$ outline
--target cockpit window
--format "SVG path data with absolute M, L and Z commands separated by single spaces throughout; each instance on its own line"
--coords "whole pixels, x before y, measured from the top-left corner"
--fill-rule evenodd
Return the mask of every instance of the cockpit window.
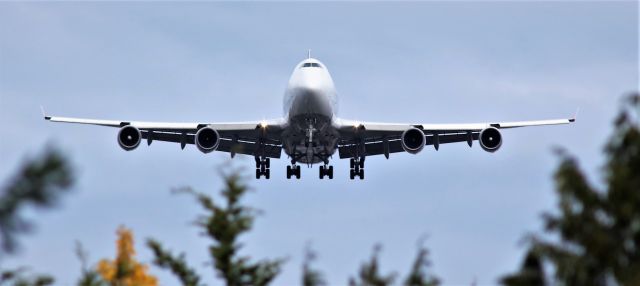
M 309 63 L 304 63 L 301 67 L 301 68 L 312 67 L 316 67 L 321 68 L 322 66 L 320 64 L 316 63 L 311 63 L 307 62 Z

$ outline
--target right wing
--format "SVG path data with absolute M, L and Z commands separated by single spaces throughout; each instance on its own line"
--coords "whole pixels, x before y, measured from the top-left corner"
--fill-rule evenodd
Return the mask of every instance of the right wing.
M 343 140 L 339 147 L 340 158 L 353 158 L 359 156 L 384 155 L 388 157 L 390 153 L 404 152 L 401 142 L 401 136 L 407 129 L 416 128 L 421 130 L 425 137 L 425 145 L 433 145 L 437 150 L 440 144 L 466 142 L 471 148 L 473 140 L 478 140 L 480 132 L 487 128 L 505 129 L 523 127 L 566 124 L 574 122 L 576 118 L 575 114 L 573 118 L 529 121 L 472 123 L 454 124 L 443 124 L 421 123 L 413 124 L 364 122 L 349 120 L 337 120 L 336 124 Z
M 282 146 L 280 136 L 284 122 L 282 119 L 242 122 L 214 123 L 183 123 L 161 122 L 126 121 L 90 119 L 50 116 L 44 115 L 45 121 L 84 124 L 121 128 L 127 126 L 136 127 L 149 145 L 154 141 L 160 141 L 180 143 L 182 149 L 188 144 L 195 144 L 195 135 L 198 130 L 204 127 L 210 127 L 216 130 L 220 136 L 220 141 L 217 151 L 230 152 L 233 157 L 236 153 L 257 156 L 263 156 L 271 158 L 280 158 Z

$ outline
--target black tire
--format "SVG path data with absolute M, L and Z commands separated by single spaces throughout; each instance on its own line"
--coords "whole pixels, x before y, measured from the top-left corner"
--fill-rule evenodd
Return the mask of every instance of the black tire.
M 297 165 L 296 168 L 296 178 L 299 179 L 300 179 L 301 175 L 301 169 L 299 165 Z
M 256 179 L 260 179 L 261 175 L 260 169 L 256 169 Z
M 364 169 L 360 169 L 359 176 L 361 181 L 362 180 L 364 179 Z
M 352 170 L 355 166 L 355 161 L 352 157 L 350 160 L 350 167 Z
M 286 175 L 287 179 L 290 179 L 292 174 L 292 171 L 291 166 L 287 166 L 286 169 Z
M 320 166 L 319 169 L 319 179 L 323 179 L 325 174 L 325 170 L 324 166 Z
M 364 160 L 362 159 L 360 160 L 359 161 L 359 165 L 360 169 L 363 169 L 364 167 Z
M 266 167 L 266 168 L 270 168 L 270 158 L 266 158 L 264 164 Z
M 264 174 L 266 179 L 270 179 L 270 169 L 266 169 L 266 172 Z
M 333 166 L 329 166 L 328 173 L 328 175 L 329 179 L 333 179 Z
M 354 180 L 355 176 L 355 171 L 354 169 L 350 169 L 350 179 L 353 180 Z
M 260 168 L 261 165 L 261 161 L 259 157 L 255 157 L 256 168 Z

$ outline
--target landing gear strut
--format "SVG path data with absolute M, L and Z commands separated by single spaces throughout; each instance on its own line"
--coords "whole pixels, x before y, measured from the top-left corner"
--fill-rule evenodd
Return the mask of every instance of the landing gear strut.
M 350 179 L 353 180 L 357 175 L 362 181 L 364 178 L 364 163 L 365 157 L 360 157 L 362 158 L 354 158 L 350 159 Z
M 270 177 L 270 158 L 260 157 L 255 156 L 256 168 L 256 179 L 260 179 L 264 175 L 265 179 L 269 179 Z
M 329 178 L 329 179 L 333 179 L 333 166 L 328 165 L 324 165 L 319 167 L 319 178 L 322 179 L 326 176 L 330 177 Z
M 300 179 L 301 175 L 300 170 L 300 166 L 295 164 L 291 164 L 293 165 L 289 165 L 286 167 L 286 171 L 287 179 L 291 179 L 292 175 L 296 177 L 296 179 Z

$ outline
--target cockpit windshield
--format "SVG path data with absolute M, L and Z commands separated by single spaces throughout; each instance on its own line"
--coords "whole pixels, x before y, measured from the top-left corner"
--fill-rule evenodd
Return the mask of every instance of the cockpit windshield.
M 308 63 L 304 63 L 301 67 L 301 68 L 312 67 L 322 68 L 322 66 L 320 64 L 311 62 L 312 63 L 306 62 Z

